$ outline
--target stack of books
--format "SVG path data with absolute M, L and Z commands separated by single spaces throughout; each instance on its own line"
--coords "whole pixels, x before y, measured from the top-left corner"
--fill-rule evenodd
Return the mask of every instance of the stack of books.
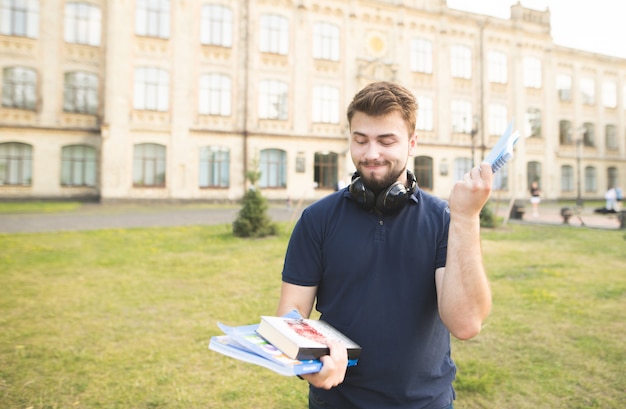
M 218 326 L 225 334 L 212 337 L 209 344 L 209 349 L 229 357 L 264 367 L 284 376 L 293 376 L 311 373 L 320 372 L 323 363 L 318 358 L 328 354 L 327 340 L 335 340 L 345 345 L 348 353 L 348 366 L 356 365 L 361 351 L 361 347 L 326 322 L 301 318 L 296 310 L 284 316 L 280 317 L 263 316 L 260 323 L 256 324 L 233 327 L 218 322 Z

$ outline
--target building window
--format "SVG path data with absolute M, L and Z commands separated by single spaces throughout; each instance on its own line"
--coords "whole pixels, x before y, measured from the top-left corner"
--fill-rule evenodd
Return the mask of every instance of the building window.
M 204 115 L 231 116 L 232 92 L 231 78 L 225 75 L 219 74 L 205 74 L 200 77 L 199 92 L 199 113 Z
M 152 67 L 141 67 L 135 69 L 134 84 L 134 97 L 133 101 L 135 109 L 140 110 L 168 111 L 169 107 L 169 76 L 168 71 Z
M 429 74 L 433 73 L 433 57 L 432 42 L 424 39 L 412 39 L 410 47 L 410 68 L 412 72 L 419 72 Z
M 569 145 L 573 144 L 572 133 L 572 128 L 571 121 L 567 120 L 560 120 L 559 123 L 559 141 L 561 145 Z
M 265 149 L 260 152 L 259 172 L 261 173 L 259 181 L 259 186 L 262 188 L 282 188 L 286 187 L 286 173 L 287 169 L 286 164 L 286 152 L 278 149 Z
M 556 78 L 556 83 L 558 95 L 560 101 L 572 101 L 572 79 L 570 75 L 563 74 L 559 74 Z
M 608 167 L 607 170 L 607 184 L 609 189 L 611 188 L 615 188 L 619 187 L 619 180 L 618 169 L 615 167 Z
M 584 170 L 585 178 L 585 192 L 588 193 L 593 193 L 597 192 L 597 183 L 596 170 L 595 168 L 591 166 L 587 166 Z
M 429 131 L 433 130 L 434 115 L 433 108 L 433 101 L 431 98 L 423 97 L 417 97 L 418 109 L 416 125 L 416 130 Z
M 583 123 L 583 142 L 584 146 L 591 147 L 595 146 L 595 128 L 593 123 L 585 122 L 587 123 Z
M 200 40 L 201 44 L 225 47 L 232 47 L 233 15 L 231 9 L 227 7 L 219 5 L 203 5 L 201 15 Z
M 508 190 L 508 169 L 509 167 L 507 162 L 496 174 L 493 175 L 493 190 Z
M 36 110 L 37 95 L 36 97 L 37 77 L 35 70 L 23 67 L 9 67 L 3 69 L 2 100 L 2 107 L 32 110 Z
M 313 110 L 312 115 L 312 121 L 315 123 L 330 123 L 335 124 L 339 123 L 339 90 L 335 87 L 324 85 L 320 85 L 318 86 L 314 86 L 313 91 L 313 97 L 312 106 Z
M 537 58 L 532 57 L 528 57 L 523 60 L 524 86 L 528 88 L 536 88 L 538 89 L 542 87 L 542 66 L 541 61 Z
M 526 126 L 525 135 L 528 137 L 540 138 L 542 125 L 541 124 L 541 110 L 537 108 L 531 107 L 526 110 L 526 120 L 524 125 Z
M 424 156 L 417 156 L 414 160 L 414 166 L 416 179 L 418 184 L 421 189 L 427 189 L 431 190 L 434 188 L 433 175 L 434 170 L 433 167 L 433 161 L 432 157 Z
M 606 108 L 617 108 L 617 83 L 610 81 L 612 82 L 603 82 L 602 95 L 603 106 Z
M 489 81 L 495 83 L 506 84 L 508 80 L 508 76 L 507 57 L 505 53 L 494 51 L 488 53 L 488 75 Z
M 87 186 L 92 187 L 96 185 L 97 166 L 96 149 L 93 147 L 85 145 L 74 145 L 62 147 L 61 186 Z
M 338 186 L 338 155 L 333 152 L 324 153 L 316 152 L 314 158 L 314 180 L 318 188 L 327 189 L 336 189 Z
M 471 171 L 471 169 L 473 166 L 473 162 L 471 158 L 456 158 L 454 161 L 454 170 L 453 174 L 454 180 L 462 180 L 465 174 Z
M 574 192 L 574 170 L 572 166 L 568 165 L 561 166 L 561 192 Z
M 581 93 L 582 103 L 586 105 L 595 105 L 595 81 L 591 78 L 582 78 L 580 82 L 580 87 Z
M 83 44 L 93 46 L 99 46 L 101 35 L 101 12 L 99 7 L 85 3 L 80 3 L 67 3 L 65 6 L 64 40 L 68 43 Z
M 64 89 L 64 97 L 63 108 L 65 112 L 70 112 L 90 114 L 96 114 L 98 109 L 98 77 L 94 74 L 83 72 L 70 72 L 65 74 Z
M 500 135 L 504 133 L 507 127 L 508 122 L 508 118 L 507 109 L 506 105 L 500 104 L 489 104 L 489 133 L 492 135 Z
M 606 148 L 609 150 L 617 150 L 618 148 L 617 128 L 615 125 L 611 124 L 607 124 L 605 127 L 605 140 Z
M 313 30 L 313 58 L 318 59 L 334 61 L 339 61 L 340 55 L 340 33 L 339 29 L 336 25 L 328 23 L 315 23 Z
M 154 37 L 167 39 L 170 35 L 170 0 L 136 0 L 135 27 L 135 33 L 140 36 Z
M 150 143 L 134 145 L 133 166 L 133 187 L 164 187 L 166 179 L 166 148 L 162 145 Z
M 0 185 L 6 185 L 29 186 L 32 184 L 32 146 L 24 143 L 8 142 L 10 143 L 0 143 Z
M 461 100 L 454 100 L 451 107 L 452 121 L 453 132 L 460 133 L 471 133 L 472 127 L 473 116 L 472 115 L 472 107 L 470 102 Z
M 230 152 L 228 148 L 215 146 L 209 146 L 200 148 L 199 175 L 199 188 L 228 188 L 230 179 L 229 173 L 230 165 Z
M 540 162 L 532 161 L 527 163 L 527 189 L 530 189 L 532 183 L 536 181 L 541 188 L 541 181 L 542 167 Z
M 0 0 L 0 34 L 4 35 L 34 38 L 38 38 L 39 30 L 39 0 Z
M 259 118 L 264 119 L 287 120 L 288 116 L 288 88 L 287 84 L 281 81 L 271 80 L 263 81 L 259 84 Z
M 262 15 L 260 19 L 260 52 L 271 53 L 284 55 L 288 55 L 289 39 L 289 24 L 286 18 L 276 15 Z
M 452 77 L 460 78 L 469 79 L 471 78 L 472 70 L 471 50 L 469 47 L 460 45 L 454 45 L 451 49 L 451 73 Z

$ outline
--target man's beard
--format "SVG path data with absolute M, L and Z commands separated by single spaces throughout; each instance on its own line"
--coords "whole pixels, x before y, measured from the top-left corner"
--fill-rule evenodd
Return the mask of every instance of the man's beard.
M 374 178 L 371 174 L 361 173 L 361 179 L 367 188 L 369 189 L 377 195 L 382 191 L 390 186 L 397 181 L 402 174 L 403 170 L 393 169 L 388 173 L 381 179 Z

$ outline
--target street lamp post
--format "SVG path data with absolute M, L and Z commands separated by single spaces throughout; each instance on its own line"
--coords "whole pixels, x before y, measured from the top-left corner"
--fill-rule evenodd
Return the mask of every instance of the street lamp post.
M 585 127 L 580 127 L 582 128 L 577 129 L 579 136 L 576 140 L 576 145 L 577 151 L 576 155 L 577 171 L 577 192 L 576 207 L 582 210 L 583 206 L 583 201 L 581 193 L 581 185 L 582 177 L 581 173 L 582 169 L 581 168 L 581 164 L 583 140 L 583 134 Z

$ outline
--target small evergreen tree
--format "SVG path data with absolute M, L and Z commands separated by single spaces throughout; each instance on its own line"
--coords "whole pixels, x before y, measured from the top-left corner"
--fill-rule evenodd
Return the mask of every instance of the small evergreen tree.
M 488 206 L 488 204 L 481 209 L 480 216 L 480 225 L 481 227 L 492 228 L 496 226 L 496 219 L 494 214 Z
M 256 171 L 249 171 L 246 176 L 252 186 L 245 194 L 242 201 L 243 206 L 240 210 L 236 219 L 233 223 L 233 234 L 238 237 L 263 237 L 277 234 L 277 225 L 273 223 L 267 213 L 268 205 L 266 200 L 261 194 L 256 185 L 260 177 L 260 172 Z

